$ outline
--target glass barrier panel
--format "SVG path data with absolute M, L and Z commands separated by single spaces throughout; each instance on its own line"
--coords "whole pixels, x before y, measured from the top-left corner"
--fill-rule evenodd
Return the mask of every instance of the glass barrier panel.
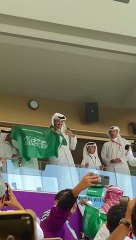
M 57 193 L 59 191 L 66 188 L 72 188 L 77 185 L 84 175 L 88 173 L 92 173 L 107 177 L 109 178 L 109 185 L 116 185 L 120 187 L 124 191 L 124 195 L 128 195 L 130 197 L 136 197 L 136 190 L 135 186 L 136 176 L 136 171 L 133 167 L 133 175 L 131 175 L 131 171 L 124 169 L 114 169 L 114 172 L 92 168 L 85 168 L 80 165 L 69 165 L 71 166 L 63 165 L 54 165 L 47 162 L 45 164 L 43 170 L 39 170 L 39 165 L 37 159 L 32 159 L 31 162 L 24 162 L 19 166 L 19 160 L 12 160 L 8 159 L 1 168 L 1 174 L 4 181 L 9 183 L 12 189 L 19 190 L 29 191 Z M 80 195 L 82 196 L 86 196 L 87 190 L 83 190 Z

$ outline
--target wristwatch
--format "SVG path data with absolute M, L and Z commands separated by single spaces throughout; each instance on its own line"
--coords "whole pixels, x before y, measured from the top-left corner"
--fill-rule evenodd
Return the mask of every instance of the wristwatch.
M 129 228 L 131 226 L 131 222 L 130 224 L 125 218 L 122 218 L 119 223 L 119 224 L 123 224 Z

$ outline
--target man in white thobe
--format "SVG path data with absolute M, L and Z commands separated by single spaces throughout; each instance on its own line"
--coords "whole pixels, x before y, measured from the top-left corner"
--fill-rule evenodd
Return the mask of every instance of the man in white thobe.
M 88 167 L 98 169 L 102 169 L 102 165 L 98 155 L 97 148 L 97 146 L 95 142 L 90 142 L 86 143 L 83 149 L 83 159 L 81 165 L 85 167 Z
M 61 142 L 60 146 L 58 150 L 58 157 L 51 157 L 50 160 L 51 163 L 62 165 L 74 166 L 74 161 L 71 152 L 71 150 L 75 150 L 77 142 L 77 138 L 75 134 L 73 134 L 73 132 L 67 128 L 65 123 L 66 119 L 67 118 L 63 115 L 59 113 L 56 113 L 52 116 L 51 127 L 58 135 L 59 133 L 60 138 L 60 142 Z M 63 145 L 63 140 L 66 140 L 66 145 Z
M 4 166 L 7 159 L 11 159 L 13 154 L 13 148 L 10 142 L 9 141 L 9 133 L 7 132 L 0 132 L 0 166 L 1 168 L 4 167 L 3 164 Z
M 37 159 L 32 159 L 29 161 L 20 161 L 19 156 L 19 154 L 17 148 L 17 143 L 14 139 L 11 143 L 10 141 L 10 137 L 9 133 L 4 132 L 0 132 L 0 166 L 2 170 L 2 176 L 4 179 L 6 181 L 11 185 L 13 189 L 30 190 L 36 190 L 42 188 L 42 184 L 41 177 L 39 177 L 39 170 L 38 163 Z
M 104 144 L 102 148 L 101 154 L 102 160 L 105 164 L 108 171 L 110 171 L 129 170 L 128 163 L 127 164 L 128 158 L 127 151 L 125 148 L 125 147 L 128 143 L 129 146 L 131 144 L 125 139 L 121 137 L 119 133 L 120 131 L 120 130 L 117 126 L 113 126 L 109 129 L 108 134 L 110 138 L 110 141 L 105 143 Z
M 15 188 L 23 190 L 31 190 L 35 191 L 43 189 L 42 188 L 42 182 L 39 169 L 38 163 L 38 159 L 36 158 L 32 158 L 28 161 L 26 161 L 20 158 L 19 152 L 18 149 L 18 145 L 17 141 L 12 139 L 12 145 L 16 150 L 16 155 L 13 160 L 8 160 L 7 165 L 7 169 L 8 173 L 14 173 L 12 174 L 13 175 L 9 174 L 9 178 L 10 184 L 15 182 Z M 11 185 L 14 186 L 14 184 Z
M 58 157 L 53 157 L 49 158 L 50 163 L 56 165 L 58 165 L 59 166 L 55 168 L 55 177 L 57 177 L 58 183 L 59 191 L 65 188 L 71 188 L 76 185 L 79 181 L 77 170 L 75 167 L 75 165 L 71 152 L 71 150 L 75 150 L 77 142 L 77 138 L 75 134 L 69 129 L 67 128 L 65 123 L 66 119 L 66 118 L 63 114 L 57 113 L 55 113 L 52 117 L 51 122 L 51 126 L 52 130 L 56 132 L 60 137 L 60 145 L 58 151 Z M 65 178 L 65 182 L 64 180 Z
M 125 139 L 120 136 L 120 131 L 119 127 L 115 126 L 111 126 L 108 132 L 109 138 L 110 136 L 110 141 L 105 143 L 104 144 L 102 148 L 101 154 L 102 160 L 105 163 L 107 172 L 108 171 L 112 171 L 116 173 L 117 182 L 116 184 L 122 188 L 125 194 L 131 197 L 133 197 L 133 194 L 131 181 L 130 172 L 128 164 L 129 159 L 128 155 L 128 151 L 125 148 L 125 147 L 128 143 L 129 146 L 131 144 Z M 123 179 L 122 177 L 126 176 Z
M 127 154 L 129 165 L 134 166 L 132 167 L 136 167 L 136 159 L 133 154 L 131 145 L 126 145 L 125 148 L 127 150 Z

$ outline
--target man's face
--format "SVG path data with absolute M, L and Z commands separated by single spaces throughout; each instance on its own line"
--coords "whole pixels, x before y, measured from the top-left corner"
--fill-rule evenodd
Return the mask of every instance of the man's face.
M 61 128 L 63 124 L 64 120 L 59 119 L 55 119 L 54 122 L 54 127 L 58 128 L 56 129 L 61 129 Z
M 94 154 L 96 149 L 96 146 L 92 145 L 91 145 L 87 147 L 87 152 L 90 154 Z
M 111 138 L 111 139 L 115 139 L 116 138 L 118 134 L 118 130 L 111 130 L 110 129 L 109 134 Z

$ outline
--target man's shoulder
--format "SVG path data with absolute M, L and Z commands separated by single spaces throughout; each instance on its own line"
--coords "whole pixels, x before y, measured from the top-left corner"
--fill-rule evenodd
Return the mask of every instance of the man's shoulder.
M 128 140 L 122 137 L 120 138 L 123 139 L 125 141 L 130 142 Z
M 104 146 L 107 147 L 105 146 L 109 146 L 111 141 L 110 140 L 106 142 L 102 145 Z
M 130 144 L 130 142 L 126 139 L 122 137 L 121 136 L 121 141 L 125 143 L 126 144 Z

